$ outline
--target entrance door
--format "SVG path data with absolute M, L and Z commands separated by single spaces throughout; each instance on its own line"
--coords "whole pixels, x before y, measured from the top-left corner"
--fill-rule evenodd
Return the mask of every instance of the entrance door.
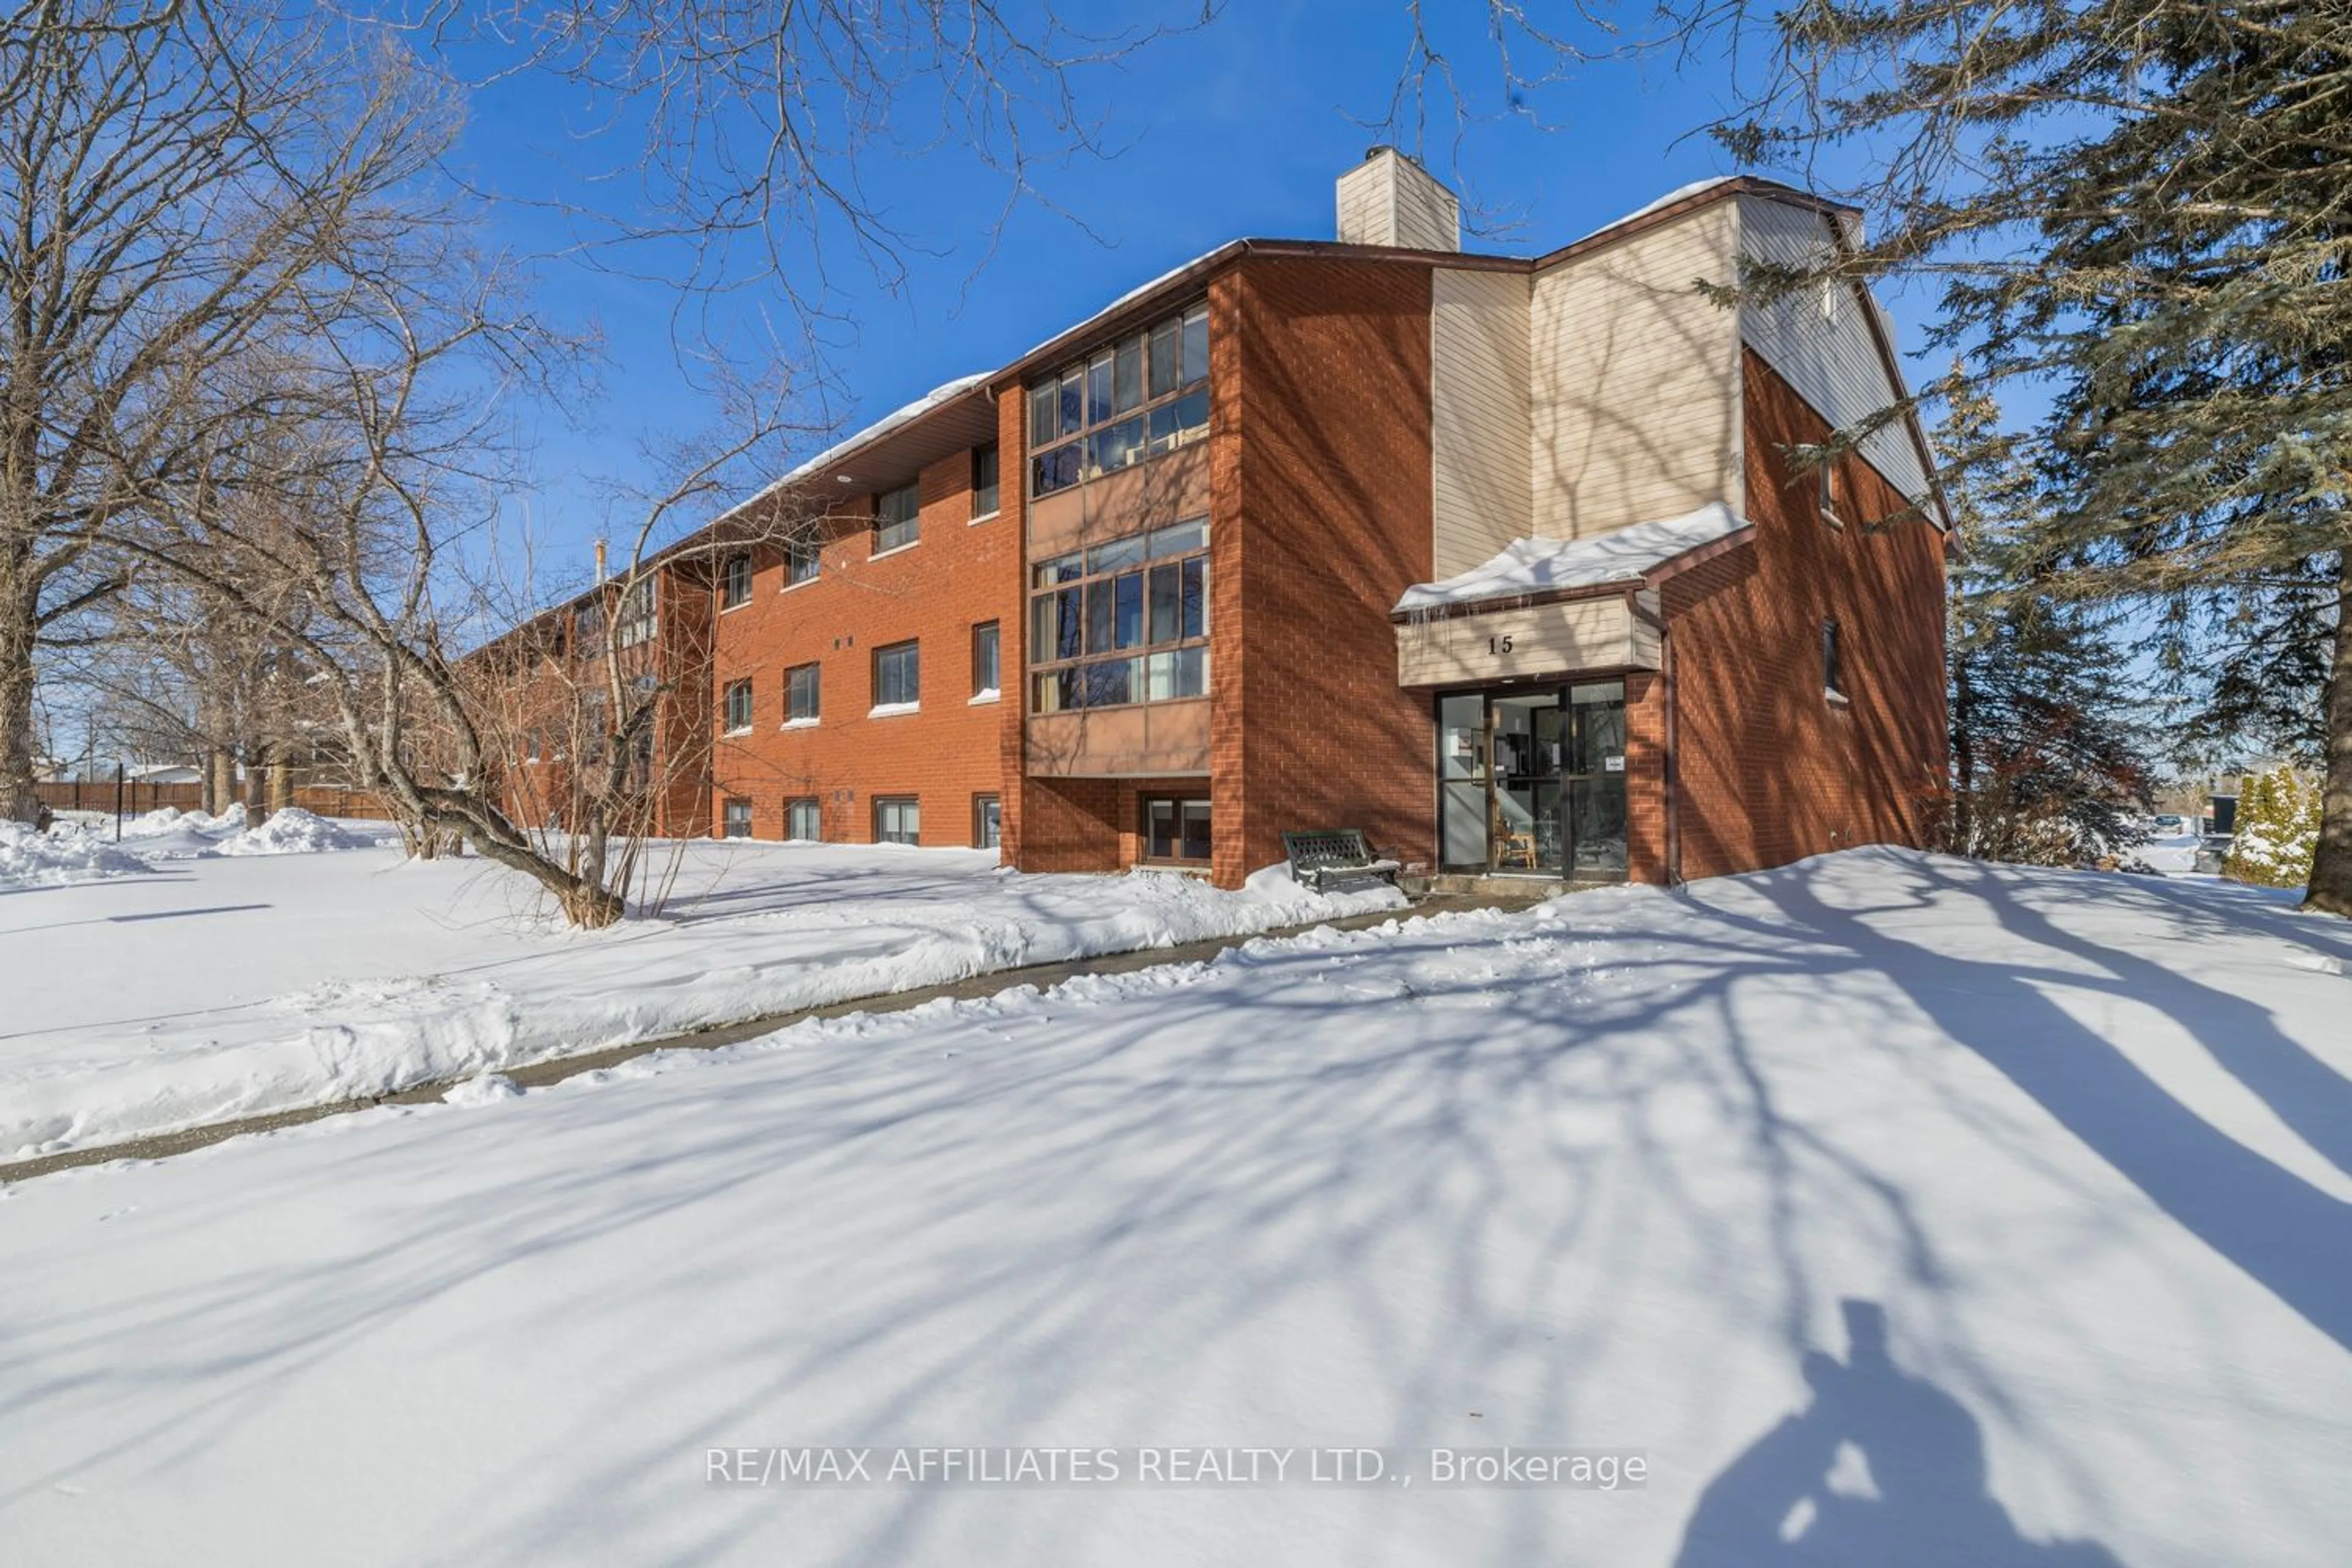
M 1625 872 L 1624 720 L 1622 681 L 1535 690 L 1518 689 L 1444 696 L 1438 702 L 1440 863 L 1451 871 L 1594 879 L 1620 879 Z

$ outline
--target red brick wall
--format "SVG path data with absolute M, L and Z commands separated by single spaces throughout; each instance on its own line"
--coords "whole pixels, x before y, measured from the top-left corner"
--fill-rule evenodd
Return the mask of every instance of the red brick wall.
M 785 590 L 782 552 L 774 544 L 755 545 L 751 601 L 717 616 L 708 703 L 717 713 L 728 683 L 747 676 L 753 681 L 754 723 L 746 735 L 716 734 L 712 745 L 710 830 L 723 829 L 723 801 L 731 795 L 751 801 L 754 837 L 782 838 L 786 801 L 817 796 L 827 840 L 871 842 L 876 796 L 915 795 L 921 803 L 920 837 L 925 845 L 966 845 L 972 839 L 972 795 L 987 792 L 1005 796 L 1000 742 L 1005 718 L 998 703 L 972 704 L 971 634 L 976 622 L 999 622 L 1002 676 L 1010 684 L 1019 672 L 1019 527 L 1011 479 L 1019 463 L 1007 456 L 1003 510 L 990 521 L 972 521 L 969 453 L 959 453 L 922 470 L 920 542 L 877 559 L 871 558 L 870 497 L 860 498 L 830 527 L 816 581 Z M 920 713 L 873 719 L 873 650 L 910 638 L 920 641 Z M 821 667 L 821 721 L 811 729 L 783 730 L 786 668 L 809 661 Z
M 1824 522 L 1816 505 L 1816 476 L 1793 471 L 1781 447 L 1825 440 L 1830 426 L 1753 353 L 1744 355 L 1747 512 L 1757 527 L 1756 542 L 1669 579 L 1663 591 L 1673 650 L 1680 872 L 1690 879 L 1776 865 L 1859 843 L 1920 843 L 1923 801 L 1942 779 L 1945 752 L 1944 588 L 1942 537 L 1924 521 L 1889 521 L 1909 503 L 1859 456 L 1842 458 L 1832 482 L 1843 528 Z M 1633 847 L 1636 878 L 1659 879 L 1666 850 L 1662 811 L 1638 806 Z M 1653 682 L 1633 704 L 1637 759 L 1663 742 L 1662 686 Z M 1824 697 L 1821 665 L 1821 623 L 1830 616 L 1841 624 L 1843 705 Z
M 1430 273 L 1423 268 L 1326 259 L 1247 258 L 1213 289 L 1213 366 L 1221 397 L 1212 447 L 1213 503 L 1214 876 L 1233 887 L 1251 869 L 1283 858 L 1283 830 L 1359 826 L 1382 849 L 1427 861 L 1434 848 L 1432 740 L 1427 696 L 1398 689 L 1390 609 L 1404 588 L 1432 575 Z

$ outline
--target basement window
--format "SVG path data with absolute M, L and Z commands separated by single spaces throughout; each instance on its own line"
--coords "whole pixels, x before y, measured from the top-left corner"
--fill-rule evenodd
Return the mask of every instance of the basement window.
M 1211 857 L 1211 804 L 1206 798 L 1146 797 L 1142 803 L 1143 858 L 1149 862 L 1206 868 Z
M 913 846 L 919 843 L 919 803 L 918 797 L 878 797 L 874 801 L 876 842 Z
M 729 798 L 723 805 L 723 837 L 730 838 L 749 838 L 752 833 L 751 803 L 747 799 Z

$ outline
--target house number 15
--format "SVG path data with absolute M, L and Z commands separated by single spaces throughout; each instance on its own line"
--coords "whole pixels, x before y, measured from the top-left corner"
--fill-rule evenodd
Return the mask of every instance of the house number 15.
M 1507 654 L 1513 650 L 1513 637 L 1508 634 L 1498 637 L 1489 637 L 1489 654 Z

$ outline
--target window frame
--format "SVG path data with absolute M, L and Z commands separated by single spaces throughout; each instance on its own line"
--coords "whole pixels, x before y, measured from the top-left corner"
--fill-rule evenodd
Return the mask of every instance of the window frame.
M 1121 335 L 1024 388 L 1030 498 L 1043 498 L 1141 463 L 1206 437 L 1212 422 L 1209 301 L 1202 297 L 1147 325 Z M 1159 367 L 1171 362 L 1175 368 L 1163 378 Z M 1125 370 L 1131 353 L 1135 369 L 1131 379 Z M 1051 415 L 1051 435 L 1040 430 Z
M 982 701 L 1003 695 L 1001 621 L 992 618 L 987 621 L 974 624 L 971 628 L 971 663 L 972 701 Z M 982 656 L 983 645 L 986 648 L 985 660 Z
M 720 818 L 720 837 L 724 839 L 753 837 L 754 824 L 751 802 L 747 797 L 723 796 Z M 740 833 L 734 830 L 740 815 L 742 829 Z
M 618 624 L 616 642 L 619 647 L 627 648 L 653 640 L 658 635 L 659 615 L 659 597 L 655 575 L 648 574 L 642 576 L 619 595 L 616 614 Z
M 913 546 L 920 542 L 920 492 L 919 480 L 875 493 L 870 556 L 877 557 Z M 900 498 L 907 498 L 905 515 L 893 515 L 893 504 Z
M 752 677 L 747 675 L 727 681 L 722 689 L 721 710 L 722 716 L 722 732 L 728 736 L 751 732 L 755 721 L 755 693 Z M 737 718 L 738 696 L 740 700 L 741 717 L 740 723 Z
M 750 604 L 753 595 L 754 574 L 751 555 L 747 552 L 737 552 L 724 558 L 721 568 L 719 598 L 721 614 Z
M 1825 697 L 1833 702 L 1845 703 L 1851 700 L 1843 683 L 1843 668 L 1841 624 L 1835 616 L 1823 617 L 1821 629 L 1821 657 L 1822 685 Z
M 788 796 L 783 803 L 784 838 L 788 841 L 824 843 L 822 801 L 818 795 Z M 795 831 L 794 818 L 804 807 L 814 820 L 815 831 L 804 837 Z
M 794 538 L 787 540 L 783 547 L 784 562 L 782 592 L 819 580 L 822 568 L 822 542 L 814 538 Z
M 971 479 L 971 521 L 978 522 L 1000 515 L 1002 498 L 1002 468 L 1000 444 L 991 440 L 972 448 Z M 987 479 L 983 481 L 983 462 L 987 469 Z
M 971 847 L 977 848 L 1002 848 L 1002 797 L 1000 792 L 974 792 L 971 797 Z
M 817 723 L 822 718 L 822 666 L 820 661 L 808 661 L 785 668 L 783 673 L 783 724 L 787 727 Z M 809 705 L 806 713 L 796 711 L 798 677 L 804 674 L 808 677 Z
M 877 844 L 899 844 L 920 847 L 920 797 L 919 794 L 905 795 L 876 795 L 871 801 L 873 842 Z M 912 838 L 886 837 L 884 824 L 886 813 L 894 808 L 910 810 L 913 815 Z
M 1193 870 L 1206 870 L 1213 859 L 1214 825 L 1211 798 L 1206 793 L 1155 793 L 1138 796 L 1138 864 Z M 1161 805 L 1171 805 L 1174 826 L 1173 843 L 1179 852 L 1170 857 L 1153 854 L 1152 826 L 1153 806 Z M 1200 808 L 1206 842 L 1205 853 L 1196 858 L 1181 853 L 1187 840 L 1185 823 L 1191 807 Z
M 909 638 L 875 647 L 871 652 L 869 668 L 871 708 L 913 709 L 920 706 L 921 677 L 919 638 Z M 913 662 L 912 696 L 892 697 L 885 694 L 885 658 L 902 655 L 911 656 Z
M 1077 711 L 1207 699 L 1211 693 L 1213 623 L 1211 602 L 1213 542 L 1208 517 L 1202 515 L 1032 563 L 1025 608 L 1030 619 L 1026 690 L 1032 713 Z M 1162 539 L 1198 530 L 1198 542 L 1164 548 Z M 1128 696 L 1116 700 L 1104 696 L 1121 683 L 1112 667 L 1122 664 Z M 1173 636 L 1157 637 L 1161 611 L 1174 618 Z M 1080 647 L 1074 655 L 1059 651 L 1072 635 Z M 1062 606 L 1065 595 L 1075 595 L 1076 619 Z M 1154 679 L 1164 678 L 1169 690 L 1153 696 Z M 1136 591 L 1129 596 L 1120 586 L 1131 578 Z M 1154 592 L 1163 582 L 1173 585 L 1165 596 Z M 1133 639 L 1121 641 L 1132 618 Z M 1077 672 L 1100 668 L 1100 678 Z

